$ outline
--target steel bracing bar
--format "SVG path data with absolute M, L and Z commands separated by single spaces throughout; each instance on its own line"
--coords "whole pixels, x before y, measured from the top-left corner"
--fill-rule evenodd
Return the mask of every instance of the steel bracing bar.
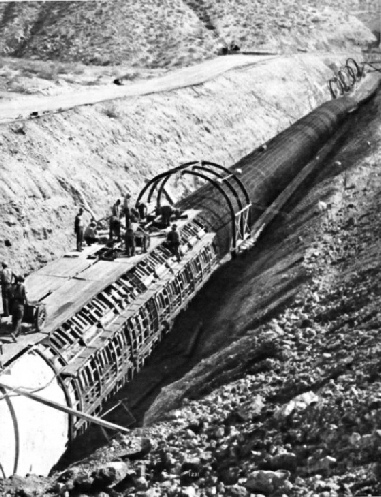
M 9 390 L 19 395 L 24 396 L 43 404 L 52 408 L 66 413 L 73 416 L 84 419 L 88 422 L 97 424 L 104 427 L 125 433 L 130 433 L 130 430 L 122 426 L 111 423 L 99 418 L 74 409 L 51 400 L 47 399 L 28 391 L 1 383 L 0 384 L 0 388 Z

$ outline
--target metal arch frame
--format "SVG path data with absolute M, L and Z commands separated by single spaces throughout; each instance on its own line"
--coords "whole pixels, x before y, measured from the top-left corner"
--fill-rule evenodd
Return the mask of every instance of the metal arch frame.
M 213 162 L 200 160 L 202 161 L 192 161 L 184 163 L 169 170 L 159 174 L 150 180 L 144 187 L 139 194 L 136 202 L 136 206 L 139 204 L 145 193 L 149 190 L 148 197 L 148 202 L 151 202 L 155 189 L 158 188 L 157 192 L 157 205 L 161 205 L 161 197 L 166 184 L 173 175 L 179 172 L 182 174 L 189 174 L 203 179 L 213 184 L 224 197 L 228 205 L 231 216 L 233 246 L 232 253 L 235 253 L 237 248 L 237 232 L 244 241 L 249 230 L 249 219 L 251 204 L 249 195 L 241 180 L 237 177 L 235 173 L 223 166 Z M 234 207 L 228 195 L 220 185 L 220 181 L 225 184 L 236 199 L 238 207 L 238 212 L 235 212 Z M 240 195 L 228 179 L 234 179 L 245 199 L 246 204 L 244 207 Z M 215 176 L 218 179 L 214 179 L 200 172 L 196 172 L 195 169 Z M 215 171 L 208 166 L 214 167 L 219 170 Z M 192 171 L 187 170 L 192 167 Z M 225 175 L 221 174 L 221 170 Z
M 140 202 L 147 190 L 151 187 L 151 191 L 150 191 L 148 196 L 149 202 L 152 197 L 154 191 L 156 187 L 158 182 L 163 178 L 170 174 L 174 174 L 173 173 L 175 169 L 176 171 L 179 166 L 177 168 L 173 168 L 166 171 L 155 176 L 150 180 L 147 183 L 143 188 L 139 194 L 135 205 L 137 206 Z M 198 161 L 193 161 L 183 164 L 184 167 L 189 166 L 196 163 Z
M 151 187 L 148 197 L 149 201 L 151 201 L 154 192 L 157 185 L 162 178 L 165 182 L 169 179 L 169 175 L 171 175 L 181 170 L 191 166 L 199 164 L 202 168 L 204 164 L 207 166 L 212 166 L 225 172 L 229 176 L 233 178 L 237 183 L 244 195 L 247 204 L 250 204 L 250 197 L 245 187 L 242 182 L 237 176 L 234 172 L 223 166 L 214 162 L 201 160 L 202 161 L 192 161 L 182 164 L 157 175 L 148 182 L 141 191 L 137 199 L 136 204 L 138 204 L 148 189 Z
M 361 67 L 354 58 L 351 57 L 347 59 L 345 65 L 353 70 L 353 69 L 351 66 L 352 63 L 355 66 L 356 70 L 356 79 L 360 79 L 363 77 L 364 73 L 364 67 L 365 66 Z
M 250 202 L 250 198 L 246 189 L 241 180 L 231 171 L 227 168 L 221 165 L 208 161 L 194 161 L 191 163 L 186 163 L 178 166 L 172 169 L 173 173 L 180 171 L 189 167 L 193 164 L 193 169 L 197 168 L 208 172 L 220 178 L 225 177 L 222 175 L 218 175 L 217 172 L 204 166 L 211 166 L 224 172 L 227 180 L 231 177 L 236 181 L 241 190 L 245 197 L 246 203 L 249 204 Z M 170 177 L 171 176 L 166 176 L 163 180 L 159 188 L 158 193 L 158 202 L 160 206 L 161 196 L 165 186 Z M 238 204 L 240 209 L 242 208 L 242 204 L 236 191 L 228 180 L 226 182 L 227 185 L 237 199 Z M 150 191 L 149 202 L 152 197 L 154 191 L 154 187 Z M 161 180 L 159 178 L 158 182 Z
M 201 170 L 214 175 L 219 179 L 225 180 L 225 183 L 236 199 L 238 205 L 239 211 L 243 208 L 241 200 L 237 192 L 232 185 L 228 180 L 228 178 L 225 179 L 223 175 L 216 172 L 209 168 L 198 165 L 200 163 L 196 163 L 196 165 L 192 166 L 192 170 Z M 172 175 L 168 175 L 162 182 L 158 189 L 158 204 L 160 205 L 161 198 L 165 185 Z M 182 174 L 183 170 L 180 170 L 180 174 Z

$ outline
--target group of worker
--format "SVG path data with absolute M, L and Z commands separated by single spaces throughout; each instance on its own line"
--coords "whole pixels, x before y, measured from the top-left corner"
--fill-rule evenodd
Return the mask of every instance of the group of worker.
M 136 208 L 131 206 L 131 195 L 127 192 L 122 203 L 119 198 L 112 206 L 109 219 L 109 241 L 121 241 L 122 224 L 124 224 L 125 232 L 124 237 L 126 254 L 129 258 L 135 255 L 137 239 L 139 239 L 143 252 L 147 251 L 148 240 L 149 236 L 140 223 L 146 221 L 147 213 L 147 205 L 141 202 L 136 205 Z M 74 228 L 77 241 L 77 250 L 82 252 L 84 241 L 89 245 L 99 241 L 97 230 L 97 223 L 93 217 L 85 230 L 84 226 L 83 210 L 81 207 L 75 218 L 75 224 Z M 171 230 L 167 236 L 166 245 L 180 261 L 180 236 L 177 230 L 177 226 L 173 225 Z M 171 217 L 176 211 L 169 205 L 164 205 L 157 208 L 156 214 L 160 214 L 162 227 L 166 228 L 170 227 Z M 121 223 L 124 217 L 125 222 Z
M 111 215 L 109 219 L 109 237 L 112 241 L 115 235 L 117 240 L 121 241 L 121 218 L 125 216 L 125 238 L 126 252 L 128 256 L 135 256 L 136 236 L 141 238 L 143 252 L 147 249 L 147 235 L 140 224 L 140 221 L 144 221 L 147 215 L 147 206 L 141 202 L 136 209 L 130 206 L 130 195 L 126 194 L 122 209 L 120 200 L 117 200 L 111 209 Z M 21 331 L 25 308 L 28 303 L 24 281 L 24 277 L 15 275 L 6 262 L 2 262 L 2 268 L 0 272 L 0 281 L 2 296 L 3 310 L 2 317 L 12 316 L 12 328 L 11 337 L 15 343 Z M 83 210 L 81 207 L 75 218 L 75 232 L 77 239 L 77 250 L 82 251 L 83 241 L 90 245 L 100 240 L 97 234 L 97 223 L 93 218 L 84 230 Z M 167 235 L 164 245 L 175 255 L 179 262 L 181 258 L 180 248 L 181 240 L 176 224 L 172 224 L 171 228 Z M 161 225 L 168 229 L 174 210 L 169 206 L 165 205 L 160 208 Z
M 7 317 L 12 316 L 12 329 L 11 336 L 14 342 L 16 342 L 17 338 L 21 331 L 22 322 L 25 310 L 25 307 L 28 303 L 24 281 L 24 277 L 15 275 L 6 262 L 2 262 L 2 268 L 0 271 L 0 280 L 2 296 L 3 310 L 2 317 Z

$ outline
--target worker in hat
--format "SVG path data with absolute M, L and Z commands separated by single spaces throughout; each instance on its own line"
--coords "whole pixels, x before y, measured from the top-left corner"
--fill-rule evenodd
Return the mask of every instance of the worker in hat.
M 14 342 L 16 342 L 17 338 L 21 331 L 22 321 L 25 311 L 25 307 L 28 303 L 24 281 L 24 276 L 18 276 L 14 285 L 12 291 L 12 299 L 13 303 L 12 308 L 12 337 Z
M 10 306 L 11 288 L 14 281 L 14 275 L 12 271 L 8 266 L 7 262 L 2 262 L 2 269 L 0 272 L 0 281 L 2 293 L 3 312 L 2 316 L 7 318 L 10 314 Z
M 75 218 L 75 231 L 77 242 L 77 251 L 83 251 L 82 247 L 84 234 L 84 227 L 83 212 L 83 208 L 79 208 L 79 210 Z
M 125 226 L 126 230 L 132 226 L 130 226 L 131 220 L 131 204 L 130 206 L 131 198 L 131 194 L 127 192 L 125 195 L 123 205 L 123 210 L 125 217 Z
M 88 226 L 86 228 L 84 235 L 84 239 L 87 244 L 87 245 L 91 245 L 99 240 L 98 235 L 97 237 L 96 223 L 94 219 L 92 219 Z
M 126 253 L 128 257 L 131 257 L 135 255 L 136 242 L 136 238 L 135 233 L 132 227 L 131 227 L 126 230 L 125 235 L 125 241 Z
M 162 205 L 160 211 L 162 222 L 165 228 L 169 227 L 170 225 L 171 218 L 173 211 L 171 205 Z
M 170 231 L 169 231 L 167 235 L 166 241 L 167 246 L 171 252 L 175 255 L 176 255 L 177 261 L 180 261 L 181 256 L 180 255 L 180 236 L 178 231 L 177 230 L 177 225 L 173 224 Z
M 117 199 L 117 200 L 111 209 L 111 216 L 109 220 L 109 239 L 112 240 L 114 235 L 117 237 L 117 241 L 119 242 L 121 238 L 121 203 L 120 199 Z

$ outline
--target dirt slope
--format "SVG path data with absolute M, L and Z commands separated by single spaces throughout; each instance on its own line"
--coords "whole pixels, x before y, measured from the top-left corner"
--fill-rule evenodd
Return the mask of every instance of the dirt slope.
M 93 210 L 98 218 L 103 217 L 117 197 L 129 191 L 134 195 L 140 190 L 146 178 L 164 169 L 195 158 L 203 158 L 230 165 L 257 146 L 330 97 L 325 82 L 332 73 L 329 67 L 333 61 L 345 61 L 345 54 L 330 57 L 297 57 L 269 62 L 261 66 L 233 71 L 201 86 L 133 99 L 121 99 L 114 102 L 85 107 L 36 120 L 1 126 L 0 147 L 3 160 L 0 175 L 0 225 L 1 231 L 0 258 L 8 258 L 17 270 L 27 271 L 71 248 L 73 241 L 73 221 L 76 208 L 84 202 Z M 172 191 L 182 195 L 189 186 L 180 184 L 172 186 Z
M 334 4 L 328 0 L 317 3 L 313 0 L 302 2 L 290 0 L 280 2 L 239 0 L 202 1 L 188 0 L 156 0 L 149 2 L 141 0 L 116 0 L 112 2 L 9 2 L 0 4 L 0 25 L 3 35 L 0 41 L 0 53 L 18 56 L 80 61 L 104 65 L 126 63 L 140 67 L 163 67 L 184 65 L 210 57 L 214 52 L 219 41 L 230 43 L 233 39 L 245 49 L 262 48 L 285 51 L 347 48 L 367 44 L 371 39 L 370 32 L 350 13 L 357 8 L 359 3 L 342 1 Z M 361 9 L 375 11 L 378 7 L 377 0 L 371 0 Z

